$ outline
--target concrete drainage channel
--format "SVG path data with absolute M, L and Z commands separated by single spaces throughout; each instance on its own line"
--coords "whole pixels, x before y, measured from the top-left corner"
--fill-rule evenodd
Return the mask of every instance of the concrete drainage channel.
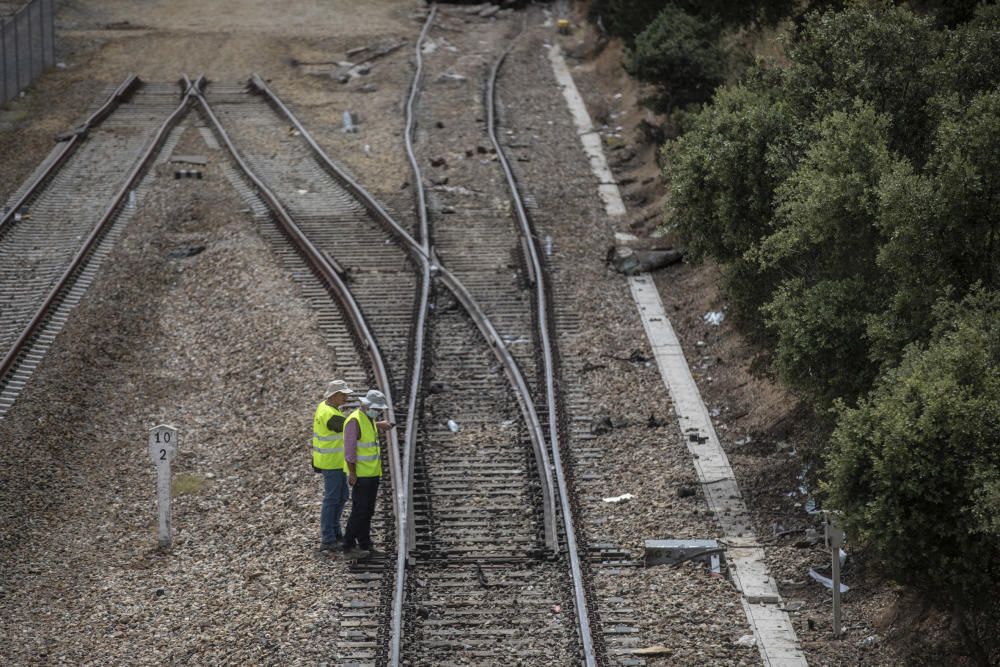
M 628 277 L 630 288 L 662 378 L 672 398 L 679 425 L 690 452 L 707 501 L 724 535 L 720 543 L 731 569 L 733 581 L 742 594 L 742 604 L 764 664 L 770 667 L 799 667 L 807 664 L 787 613 L 781 607 L 781 596 L 773 579 L 768 573 L 763 549 L 758 545 L 732 469 L 721 445 L 655 286 L 649 274 L 642 273 Z M 609 217 L 622 217 L 626 212 L 618 187 L 604 157 L 600 134 L 595 131 L 588 112 L 558 45 L 549 48 L 549 58 L 555 77 L 561 88 L 592 170 L 598 181 L 598 191 Z M 714 551 L 707 541 L 686 551 L 681 544 L 649 545 L 661 552 L 678 551 L 672 558 L 677 559 L 703 551 Z M 620 236 L 617 241 L 629 240 Z

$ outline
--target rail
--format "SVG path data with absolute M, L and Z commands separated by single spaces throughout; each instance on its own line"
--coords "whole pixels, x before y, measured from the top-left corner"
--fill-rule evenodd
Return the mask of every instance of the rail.
M 200 94 L 200 88 L 203 84 L 204 78 L 200 77 L 193 83 L 186 81 L 187 86 L 179 105 L 163 123 L 158 130 L 153 140 L 130 173 L 126 181 L 117 193 L 108 207 L 60 277 L 46 295 L 41 305 L 31 320 L 22 331 L 0 364 L 0 380 L 2 380 L 14 366 L 18 358 L 44 321 L 75 273 L 81 268 L 107 230 L 130 193 L 144 173 L 150 161 L 156 156 L 170 132 L 185 113 L 195 94 Z M 130 80 L 126 79 L 123 86 Z
M 555 364 L 550 333 L 550 323 L 546 279 L 540 258 L 535 235 L 509 161 L 496 134 L 497 115 L 496 110 L 496 82 L 501 66 L 516 43 L 516 37 L 495 61 L 487 81 L 485 96 L 488 134 L 503 169 L 522 236 L 522 247 L 526 254 L 526 261 L 534 278 L 536 312 L 545 380 L 551 450 L 560 499 L 576 609 L 585 663 L 589 667 L 596 666 L 596 655 L 590 625 L 589 612 L 575 533 L 572 510 L 560 452 L 558 407 L 555 383 Z
M 8 228 L 16 213 L 22 209 L 55 174 L 78 147 L 80 142 L 88 132 L 113 113 L 116 108 L 126 101 L 142 82 L 135 74 L 130 74 L 112 93 L 98 109 L 80 125 L 60 137 L 62 147 L 59 154 L 45 170 L 33 178 L 21 195 L 0 218 L 0 236 Z

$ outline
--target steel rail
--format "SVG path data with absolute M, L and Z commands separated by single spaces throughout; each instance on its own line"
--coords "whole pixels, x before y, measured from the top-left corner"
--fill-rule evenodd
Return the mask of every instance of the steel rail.
M 407 505 L 413 507 L 413 483 L 417 434 L 415 426 L 418 410 L 418 398 L 423 377 L 423 350 L 425 343 L 426 323 L 430 299 L 432 270 L 429 262 L 425 257 L 420 263 L 422 276 L 421 295 L 417 308 L 417 319 L 415 323 L 414 356 L 406 436 L 404 447 L 404 461 L 407 484 Z M 436 3 L 431 9 L 414 47 L 416 67 L 407 99 L 405 111 L 405 144 L 407 153 L 411 160 L 415 160 L 413 142 L 416 125 L 414 110 L 423 72 L 422 47 L 437 12 Z M 425 256 L 429 256 L 430 250 L 429 225 L 426 209 L 425 193 L 422 188 L 418 188 L 417 214 L 419 223 L 418 234 L 421 249 Z M 408 557 L 416 541 L 415 517 L 412 513 L 407 528 L 408 547 Z
M 422 280 L 420 300 L 417 305 L 417 318 L 414 324 L 414 336 L 410 391 L 408 401 L 402 458 L 403 473 L 399 477 L 403 490 L 403 498 L 400 502 L 407 510 L 403 513 L 402 530 L 402 539 L 397 538 L 397 569 L 391 616 L 392 627 L 400 630 L 391 634 L 389 650 L 389 664 L 398 665 L 400 660 L 405 596 L 405 564 L 410 557 L 415 536 L 412 508 L 412 485 L 413 455 L 417 433 L 417 406 L 422 376 L 426 316 L 428 308 L 432 270 L 425 254 L 412 253 L 421 269 Z M 331 162 L 309 133 L 287 107 L 257 74 L 253 74 L 249 82 L 250 89 L 262 95 L 293 124 L 319 161 L 369 212 L 377 220 L 392 220 L 388 213 L 364 190 Z M 325 252 L 325 256 L 335 268 L 337 263 Z M 408 238 L 412 245 L 416 243 L 413 239 Z
M 554 356 L 550 333 L 550 322 L 546 280 L 532 224 L 528 216 L 511 166 L 496 133 L 497 116 L 496 109 L 496 82 L 501 66 L 517 42 L 515 37 L 493 64 L 486 86 L 487 130 L 505 175 L 520 228 L 527 262 L 534 279 L 536 312 L 545 379 L 550 443 L 559 494 L 579 628 L 585 663 L 589 667 L 596 667 L 597 661 L 590 624 L 590 618 L 574 527 L 574 520 L 569 498 L 569 491 L 561 459 Z
M 117 215 L 119 209 L 124 203 L 130 192 L 144 174 L 149 163 L 158 153 L 169 133 L 186 113 L 191 102 L 192 97 L 203 83 L 203 76 L 194 83 L 187 82 L 187 87 L 178 106 L 162 124 L 150 144 L 131 171 L 125 183 L 119 190 L 106 210 L 60 277 L 47 294 L 43 302 L 31 320 L 22 331 L 11 348 L 0 363 L 0 382 L 14 366 L 18 357 L 42 324 L 62 292 L 93 251 Z
M 426 263 L 431 275 L 437 275 L 468 312 L 500 362 L 510 383 L 515 389 L 515 394 L 531 438 L 539 475 L 542 484 L 544 529 L 547 547 L 557 553 L 559 548 L 555 513 L 554 486 L 544 433 L 528 388 L 520 369 L 504 341 L 488 317 L 459 279 L 441 265 L 432 252 L 426 252 L 418 241 L 376 201 L 374 197 L 332 160 L 316 142 L 308 131 L 259 76 L 253 74 L 250 85 L 267 96 L 270 102 L 277 107 L 308 144 L 319 161 L 336 180 L 366 207 L 375 218 L 383 223 L 392 234 L 405 243 L 414 261 L 422 266 Z M 423 187 L 419 166 L 414 158 L 411 163 L 418 189 Z M 407 487 L 411 486 L 407 477 Z
M 519 406 L 527 424 L 542 485 L 544 534 L 547 545 L 554 553 L 558 553 L 559 545 L 555 517 L 555 497 L 550 463 L 546 449 L 544 434 L 529 389 L 517 364 L 502 338 L 485 313 L 459 279 L 444 267 L 430 247 L 426 198 L 421 170 L 414 149 L 412 132 L 415 122 L 414 103 L 419 86 L 422 66 L 421 47 L 436 15 L 436 5 L 426 20 L 417 43 L 418 69 L 414 76 L 406 109 L 406 151 L 413 175 L 424 244 L 419 249 L 432 259 L 432 267 L 446 286 L 461 303 L 490 345 L 503 366 L 509 382 L 514 387 Z
M 300 228 L 272 190 L 258 177 L 238 151 L 205 97 L 199 90 L 197 99 L 204 113 L 225 145 L 232 158 L 250 181 L 269 208 L 283 231 L 339 301 L 368 357 L 377 384 L 385 396 L 388 405 L 387 417 L 390 422 L 396 421 L 389 376 L 378 343 L 353 295 L 341 276 L 336 264 L 328 254 L 318 249 Z M 400 459 L 398 436 L 394 429 L 387 432 L 389 456 L 394 489 L 393 503 L 396 520 L 397 545 L 396 580 L 399 592 L 403 590 L 399 583 L 405 580 L 405 558 L 398 557 L 405 553 L 408 507 L 406 501 L 406 481 L 403 477 Z M 398 664 L 399 639 L 402 635 L 402 602 L 400 601 L 398 614 L 392 613 L 391 628 L 394 646 L 390 646 L 390 664 Z
M 19 210 L 50 180 L 76 150 L 82 139 L 95 127 L 114 112 L 116 108 L 132 94 L 141 81 L 135 74 L 130 74 L 116 88 L 108 98 L 82 123 L 57 139 L 62 145 L 60 152 L 44 172 L 34 178 L 23 193 L 0 218 L 0 236 L 9 226 L 11 221 Z

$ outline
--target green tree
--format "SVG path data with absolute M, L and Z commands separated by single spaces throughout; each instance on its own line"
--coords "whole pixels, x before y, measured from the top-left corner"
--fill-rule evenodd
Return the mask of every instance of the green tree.
M 809 15 L 787 51 L 791 62 L 787 72 L 787 102 L 794 107 L 798 116 L 820 120 L 835 111 L 848 111 L 859 98 L 890 118 L 890 147 L 912 159 L 925 153 L 932 127 L 924 112 L 927 99 L 934 93 L 932 81 L 926 72 L 927 65 L 939 55 L 943 39 L 930 18 L 918 16 L 904 7 L 893 6 L 888 0 L 854 0 L 842 11 L 815 12 Z
M 869 397 L 856 408 L 841 407 L 837 426 L 833 433 L 824 486 L 831 506 L 841 510 L 851 538 L 871 545 L 890 577 L 949 602 L 956 610 L 976 612 L 997 596 L 1000 579 L 1000 533 L 996 519 L 1000 508 L 997 481 L 1000 477 L 1000 322 L 996 315 L 1000 306 L 1000 292 L 976 289 L 960 303 L 942 303 L 936 311 L 938 326 L 929 345 L 908 347 L 900 366 L 882 377 Z
M 878 265 L 895 292 L 884 314 L 870 321 L 869 334 L 875 345 L 874 356 L 882 362 L 896 362 L 906 344 L 927 337 L 934 303 L 952 293 L 964 294 L 974 282 L 1000 290 L 1000 105 L 1000 87 L 980 94 L 964 105 L 956 99 L 937 129 L 933 152 L 922 175 L 902 160 L 888 170 L 880 185 L 880 210 L 877 223 L 884 241 L 878 252 Z
M 780 378 L 824 409 L 840 396 L 852 401 L 866 390 L 875 373 L 867 354 L 864 320 L 879 308 L 887 292 L 876 267 L 876 253 L 882 238 L 875 224 L 877 209 L 877 189 L 882 171 L 892 158 L 887 146 L 888 117 L 861 103 L 851 113 L 835 112 L 818 125 L 819 139 L 810 146 L 800 166 L 777 190 L 778 204 L 773 231 L 761 244 L 756 254 L 763 270 L 779 271 L 787 277 L 764 310 L 767 325 L 775 337 L 775 366 Z
M 669 3 L 635 39 L 634 47 L 629 50 L 626 65 L 628 71 L 642 81 L 654 84 L 659 92 L 654 102 L 656 107 L 667 112 L 684 105 L 706 101 L 725 78 L 727 57 L 719 42 L 719 24 L 688 13 Z

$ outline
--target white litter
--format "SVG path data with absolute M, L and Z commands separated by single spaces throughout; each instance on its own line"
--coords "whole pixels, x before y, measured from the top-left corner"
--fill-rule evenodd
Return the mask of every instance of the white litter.
M 809 575 L 811 578 L 824 586 L 828 589 L 832 590 L 833 586 L 833 583 L 831 579 L 820 574 L 813 569 L 809 569 Z M 842 583 L 840 585 L 840 592 L 845 593 L 849 591 L 849 587 Z
M 297 189 L 297 193 L 300 195 L 303 195 L 308 194 L 309 191 L 305 189 Z
M 628 493 L 619 496 L 603 498 L 603 502 L 612 503 L 620 503 L 635 498 L 634 494 Z
M 553 244 L 551 236 L 546 235 L 545 240 L 545 251 L 547 256 L 552 256 Z
M 703 316 L 704 321 L 711 326 L 720 326 L 725 318 L 725 314 L 720 311 L 710 311 Z
M 738 646 L 742 648 L 751 648 L 755 646 L 756 640 L 755 636 L 751 634 L 747 634 L 740 637 L 735 643 Z
M 354 119 L 350 111 L 343 111 L 343 133 L 353 133 L 357 132 L 357 128 L 355 124 Z
M 451 432 L 456 433 L 460 431 L 460 427 L 458 423 L 451 419 L 446 422 L 448 427 Z

